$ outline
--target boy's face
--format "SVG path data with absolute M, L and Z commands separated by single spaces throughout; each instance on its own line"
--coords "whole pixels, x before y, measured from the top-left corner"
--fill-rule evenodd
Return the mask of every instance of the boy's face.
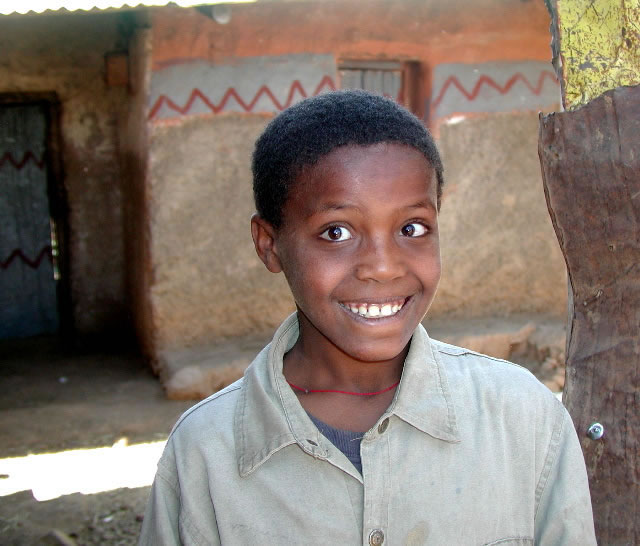
M 388 143 L 364 147 L 354 146 L 338 148 L 300 174 L 283 209 L 283 225 L 277 230 L 262 220 L 254 218 L 252 229 L 258 252 L 271 272 L 284 271 L 299 310 L 302 338 L 316 344 L 319 351 L 331 344 L 353 358 L 362 361 L 377 362 L 394 358 L 405 349 L 415 328 L 424 316 L 434 297 L 441 272 L 436 197 L 436 179 L 433 169 L 421 153 L 411 147 Z

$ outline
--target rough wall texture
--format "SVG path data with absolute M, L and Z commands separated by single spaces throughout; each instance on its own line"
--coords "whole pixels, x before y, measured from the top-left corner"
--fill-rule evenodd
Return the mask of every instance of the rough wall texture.
M 548 15 L 542 3 L 513 0 L 457 0 L 446 4 L 438 0 L 406 0 L 390 2 L 385 0 L 325 0 L 295 3 L 273 2 L 233 6 L 231 22 L 221 26 L 197 11 L 166 8 L 155 10 L 153 18 L 154 51 L 153 56 L 154 80 L 165 84 L 164 71 L 174 69 L 192 73 L 181 81 L 183 88 L 160 85 L 152 109 L 152 118 L 163 108 L 162 117 L 176 117 L 204 110 L 217 111 L 223 91 L 235 91 L 236 78 L 221 76 L 216 84 L 222 91 L 209 89 L 207 68 L 230 64 L 239 68 L 248 58 L 256 65 L 265 55 L 274 58 L 296 55 L 329 55 L 339 66 L 342 61 L 390 60 L 416 62 L 418 69 L 415 74 L 416 112 L 431 124 L 440 117 L 463 111 L 474 112 L 519 109 L 549 104 L 549 95 L 557 84 L 549 66 L 541 64 L 549 59 Z M 271 71 L 267 69 L 258 80 L 258 86 L 241 97 L 247 103 L 264 91 L 259 84 L 270 86 Z M 326 70 L 329 85 L 306 87 L 307 95 L 341 84 L 334 70 Z M 264 111 L 258 103 L 243 111 Z M 287 88 L 296 91 L 294 77 L 287 82 Z M 486 100 L 493 101 L 488 110 L 481 105 Z M 285 91 L 279 98 L 283 104 L 288 97 Z
M 217 338 L 265 331 L 277 325 L 293 308 L 283 277 L 269 274 L 256 256 L 250 234 L 249 219 L 254 210 L 251 194 L 250 158 L 255 140 L 265 125 L 267 117 L 223 115 L 215 117 L 195 117 L 175 126 L 153 128 L 151 142 L 151 253 L 153 260 L 154 283 L 151 289 L 151 299 L 158 349 L 208 342 Z
M 200 60 L 175 64 L 154 72 L 152 78 L 150 119 L 155 120 L 176 118 L 187 115 L 230 113 L 277 113 L 304 97 L 335 89 L 336 75 L 336 64 L 333 55 L 294 55 L 264 56 L 230 60 L 226 63 L 214 64 Z
M 549 56 L 548 16 L 543 3 L 517 0 L 405 0 L 399 1 L 377 0 L 323 0 L 299 2 L 269 2 L 232 6 L 232 19 L 227 25 L 220 25 L 197 12 L 167 8 L 156 10 L 154 18 L 154 71 L 183 59 L 197 58 L 217 63 L 232 56 L 245 57 L 299 53 L 332 53 L 343 59 L 365 59 L 400 58 L 420 60 L 431 66 L 451 62 L 483 62 L 497 59 L 506 60 L 532 59 L 547 60 Z M 429 92 L 430 82 L 424 81 L 425 94 Z
M 533 111 L 546 108 L 559 101 L 560 95 L 558 83 L 549 63 L 545 61 L 526 60 L 512 61 L 501 61 L 480 63 L 445 63 L 437 65 L 433 72 L 433 86 L 430 102 L 430 120 L 435 123 L 460 114 L 469 114 L 520 111 Z
M 147 119 L 150 82 L 151 34 L 148 29 L 138 28 L 133 34 L 129 43 L 129 96 L 128 107 L 120 122 L 120 158 L 122 163 L 123 181 L 127 300 L 138 342 L 143 353 L 151 358 L 154 354 L 154 329 L 149 298 L 152 272 L 150 250 L 149 209 L 149 176 L 148 171 L 149 139 Z
M 104 53 L 116 48 L 118 39 L 117 14 L 83 15 L 31 16 L 27 17 L 13 16 L 0 19 L 0 93 L 37 92 L 56 92 L 61 104 L 62 159 L 69 214 L 71 296 L 75 326 L 79 332 L 87 333 L 121 328 L 124 324 L 124 282 L 122 208 L 117 142 L 117 110 L 127 97 L 123 89 L 108 89 L 104 82 Z
M 431 313 L 435 315 L 474 316 L 506 315 L 521 312 L 542 313 L 565 317 L 567 295 L 565 266 L 546 207 L 537 155 L 537 114 L 501 114 L 466 120 L 460 123 L 440 127 L 440 146 L 444 161 L 446 185 L 439 222 L 443 263 L 443 276 Z

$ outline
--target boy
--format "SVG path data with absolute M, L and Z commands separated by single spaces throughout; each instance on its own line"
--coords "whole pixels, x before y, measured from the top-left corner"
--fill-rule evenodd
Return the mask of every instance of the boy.
M 568 414 L 554 396 L 527 371 L 515 365 L 431 340 L 420 324 L 434 296 L 440 276 L 438 217 L 443 179 L 440 159 L 432 138 L 417 118 L 390 100 L 362 92 L 346 90 L 305 100 L 274 118 L 256 144 L 253 163 L 256 212 L 250 224 L 257 253 L 271 273 L 284 272 L 297 306 L 297 312 L 286 320 L 240 380 L 189 410 L 175 426 L 159 465 L 143 525 L 141 544 L 437 544 L 595 544 L 588 485 L 580 447 Z

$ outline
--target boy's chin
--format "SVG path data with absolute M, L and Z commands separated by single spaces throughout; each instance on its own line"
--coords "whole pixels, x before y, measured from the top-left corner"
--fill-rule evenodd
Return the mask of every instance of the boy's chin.
M 314 339 L 317 345 L 316 349 L 322 352 L 321 345 L 328 343 L 327 350 L 332 346 L 344 355 L 356 361 L 373 363 L 380 362 L 387 362 L 406 355 L 406 350 L 409 344 L 415 328 L 411 328 L 406 324 L 401 328 L 393 327 L 388 330 L 384 329 L 381 331 L 376 328 L 372 331 L 367 326 L 362 330 L 362 325 L 352 328 L 349 320 L 343 329 L 331 327 L 324 329 L 312 321 L 298 307 L 298 313 L 302 335 L 310 334 L 309 338 Z

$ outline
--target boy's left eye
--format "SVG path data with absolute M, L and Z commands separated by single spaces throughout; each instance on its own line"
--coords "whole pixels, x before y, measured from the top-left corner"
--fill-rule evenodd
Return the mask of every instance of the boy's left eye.
M 416 222 L 412 222 L 402 227 L 401 230 L 402 235 L 409 237 L 419 237 L 425 235 L 427 232 L 427 228 L 423 224 Z

